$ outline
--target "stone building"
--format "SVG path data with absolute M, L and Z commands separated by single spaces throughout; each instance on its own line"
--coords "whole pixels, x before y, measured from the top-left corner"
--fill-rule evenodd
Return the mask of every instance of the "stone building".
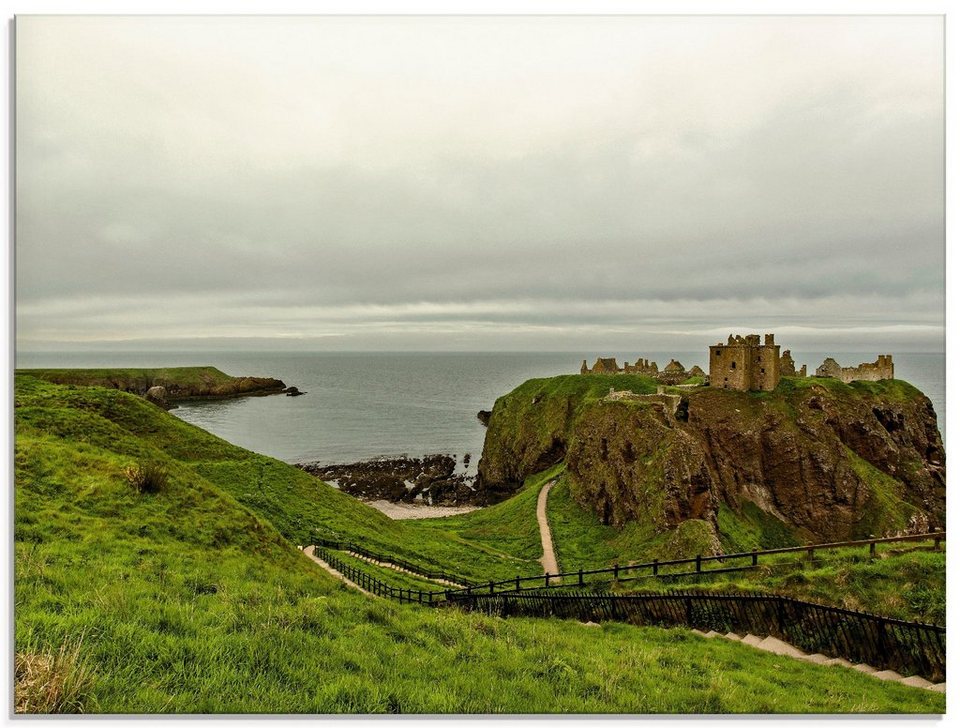
M 776 388 L 780 378 L 780 346 L 774 343 L 774 334 L 766 334 L 762 345 L 758 334 L 744 336 L 729 336 L 727 344 L 720 343 L 710 347 L 710 362 L 709 369 L 710 386 L 741 391 L 770 391 Z
M 853 381 L 876 381 L 894 378 L 894 367 L 891 354 L 879 355 L 875 363 L 863 363 L 855 367 L 842 367 L 832 358 L 827 358 L 824 362 L 816 371 L 816 377 L 832 377 L 840 380 L 845 383 L 849 383 Z

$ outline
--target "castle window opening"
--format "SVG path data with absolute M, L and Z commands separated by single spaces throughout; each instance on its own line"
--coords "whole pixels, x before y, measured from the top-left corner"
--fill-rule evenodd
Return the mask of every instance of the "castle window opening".
M 731 362 L 731 370 L 736 369 L 736 362 Z

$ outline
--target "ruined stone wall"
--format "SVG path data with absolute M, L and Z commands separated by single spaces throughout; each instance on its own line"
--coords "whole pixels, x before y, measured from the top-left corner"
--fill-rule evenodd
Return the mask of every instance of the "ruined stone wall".
M 795 363 L 791 355 L 790 350 L 784 350 L 780 359 L 780 372 L 781 376 L 796 376 L 797 372 L 796 371 Z
M 599 357 L 591 368 L 587 366 L 587 361 L 583 359 L 580 371 L 581 375 L 592 374 L 614 374 L 618 373 L 635 374 L 639 374 L 654 377 L 658 376 L 658 366 L 656 362 L 641 358 L 640 357 L 634 365 L 626 361 L 622 368 L 618 364 L 616 358 L 607 358 Z
M 832 358 L 827 358 L 816 371 L 816 376 L 832 377 L 840 380 L 845 383 L 856 381 L 877 381 L 894 378 L 894 368 L 892 355 L 879 355 L 875 363 L 863 363 L 855 367 L 842 367 Z

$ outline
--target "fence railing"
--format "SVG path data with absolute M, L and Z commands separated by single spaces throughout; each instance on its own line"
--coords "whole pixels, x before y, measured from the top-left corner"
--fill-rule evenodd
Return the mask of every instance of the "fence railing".
M 700 555 L 690 558 L 661 561 L 657 559 L 645 563 L 622 565 L 616 564 L 612 567 L 532 576 L 470 584 L 457 592 L 473 593 L 522 592 L 564 586 L 585 586 L 592 582 L 613 582 L 633 580 L 640 576 L 681 576 L 706 575 L 743 570 L 758 566 L 761 559 L 774 555 L 805 552 L 812 559 L 817 551 L 864 546 L 868 548 L 870 556 L 875 555 L 877 544 L 933 540 L 936 550 L 946 538 L 946 531 L 932 533 L 841 542 L 837 542 L 705 556 Z M 691 570 L 683 572 L 667 572 L 663 570 L 678 566 L 690 566 Z M 597 575 L 609 576 L 609 579 L 586 579 Z M 722 566 L 710 568 L 708 564 L 722 564 Z
M 856 663 L 866 663 L 879 669 L 892 669 L 906 676 L 918 674 L 937 683 L 946 679 L 946 629 L 940 626 L 905 621 L 773 595 L 684 593 L 616 595 L 612 594 L 556 593 L 475 593 L 457 592 L 446 595 L 452 603 L 466 610 L 477 610 L 492 615 L 576 618 L 582 621 L 616 620 L 639 625 L 680 626 L 725 633 L 773 635 L 809 653 L 818 652 L 830 657 L 842 657 Z
M 433 580 L 441 580 L 467 587 L 476 583 L 457 575 L 452 575 L 446 572 L 430 570 L 401 558 L 386 554 L 381 554 L 354 543 L 339 540 L 319 538 L 315 541 L 317 546 L 342 551 L 349 551 L 379 562 L 393 564 L 422 577 Z
M 444 601 L 446 592 L 397 588 L 384 582 L 349 564 L 326 548 L 316 544 L 314 554 L 362 588 L 378 596 L 397 600 L 403 603 L 417 603 L 432 606 Z

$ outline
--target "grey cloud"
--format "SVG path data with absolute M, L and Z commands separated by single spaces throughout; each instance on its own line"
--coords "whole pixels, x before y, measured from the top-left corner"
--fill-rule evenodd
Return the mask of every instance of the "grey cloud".
M 366 347 L 373 341 L 430 343 L 429 329 L 495 347 L 562 336 L 594 341 L 586 326 L 610 327 L 612 336 L 767 322 L 816 328 L 900 323 L 921 332 L 943 325 L 944 263 L 942 46 L 938 18 L 888 19 L 691 19 L 687 25 L 649 19 L 476 19 L 474 26 L 417 19 L 340 19 L 299 24 L 262 18 L 260 27 L 220 20 L 83 19 L 26 18 L 18 26 L 17 252 L 18 335 L 22 344 L 139 338 L 143 328 L 163 329 L 167 338 L 234 337 L 239 326 L 259 337 L 329 338 Z M 503 302 L 475 313 L 442 309 L 454 302 Z M 599 316 L 557 302 L 610 303 Z M 297 315 L 313 307 L 340 308 L 332 319 Z M 428 52 L 451 54 L 459 38 L 463 51 L 434 68 Z M 353 311 L 365 303 L 386 306 L 381 318 Z M 403 312 L 403 303 L 437 303 L 434 311 Z M 520 37 L 527 43 L 523 54 L 501 44 Z M 386 38 L 394 45 L 389 58 L 373 42 Z M 429 34 L 439 28 L 451 34 L 450 46 Z M 270 33 L 290 54 L 277 58 Z M 179 54 L 164 54 L 175 38 Z

